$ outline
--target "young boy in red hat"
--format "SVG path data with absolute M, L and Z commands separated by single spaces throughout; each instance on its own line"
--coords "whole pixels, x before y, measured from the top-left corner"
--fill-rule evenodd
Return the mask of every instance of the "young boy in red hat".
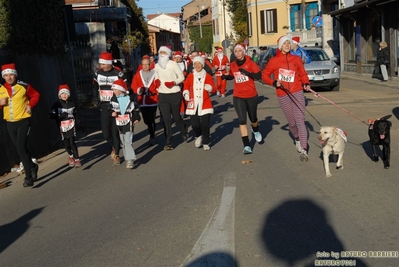
M 58 90 L 58 94 L 59 100 L 53 104 L 51 113 L 49 117 L 56 120 L 60 129 L 61 137 L 64 142 L 65 148 L 69 156 L 68 162 L 69 166 L 77 168 L 81 167 L 81 163 L 79 157 L 78 150 L 75 142 L 76 134 L 76 123 L 79 123 L 79 119 L 77 117 L 76 107 L 74 101 L 70 100 L 70 96 L 71 94 L 69 86 L 66 84 L 60 84 Z
M 35 107 L 39 100 L 40 96 L 39 92 L 35 90 L 32 86 L 21 81 L 17 81 L 17 71 L 14 63 L 2 65 L 2 76 L 6 82 L 0 86 L 0 109 L 3 109 L 3 116 L 6 121 L 7 129 L 12 141 L 15 145 L 24 167 L 26 175 L 23 186 L 28 187 L 33 186 L 35 181 L 37 180 L 38 165 L 32 161 L 31 154 L 27 147 L 27 140 L 30 129 L 30 121 L 32 108 Z
M 118 79 L 112 84 L 111 88 L 113 91 L 113 95 L 110 102 L 111 104 L 111 109 L 110 111 L 111 115 L 115 121 L 117 128 L 118 128 L 120 140 L 123 152 L 126 163 L 126 168 L 131 169 L 133 168 L 133 162 L 136 158 L 136 156 L 132 145 L 133 139 L 133 133 L 134 125 L 138 123 L 141 119 L 139 112 L 139 108 L 138 104 L 134 100 L 134 96 L 129 94 L 126 83 L 122 79 Z

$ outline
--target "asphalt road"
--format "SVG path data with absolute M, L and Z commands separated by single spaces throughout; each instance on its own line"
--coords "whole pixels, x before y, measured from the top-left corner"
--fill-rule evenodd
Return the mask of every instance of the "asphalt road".
M 330 259 L 347 260 L 340 265 L 387 267 L 399 265 L 398 153 L 399 129 L 399 90 L 351 80 L 342 80 L 340 92 L 318 91 L 323 95 L 354 114 L 356 118 L 310 93 L 306 93 L 307 109 L 318 121 L 307 115 L 307 125 L 309 132 L 309 161 L 305 163 L 300 161 L 272 88 L 257 84 L 260 100 L 258 114 L 263 141 L 259 144 L 252 140 L 254 154 L 243 155 L 236 116 L 232 103 L 231 91 L 225 99 L 213 96 L 215 111 L 212 119 L 210 152 L 195 148 L 193 139 L 184 144 L 177 131 L 174 140 L 175 150 L 162 151 L 165 142 L 160 123 L 157 133 L 157 146 L 147 147 L 148 136 L 142 121 L 135 130 L 134 147 L 138 156 L 133 170 L 126 169 L 124 165 L 112 166 L 109 155 L 110 149 L 103 141 L 99 128 L 96 110 L 86 111 L 78 144 L 83 166 L 80 170 L 67 167 L 67 156 L 62 148 L 40 160 L 39 180 L 33 188 L 22 188 L 23 177 L 10 174 L 5 178 L 9 186 L 0 190 L 0 266 L 138 266 L 142 267 L 175 266 L 201 267 L 206 266 L 273 266 L 315 266 L 316 260 Z M 335 170 L 332 158 L 330 164 L 332 178 L 325 177 L 317 133 L 320 128 L 317 121 L 324 125 L 338 126 L 348 133 L 343 170 Z M 368 142 L 367 127 L 362 121 L 380 117 L 393 113 L 391 164 L 391 169 L 384 169 L 382 162 L 375 163 L 371 159 L 371 148 Z M 346 251 L 357 252 L 345 255 Z

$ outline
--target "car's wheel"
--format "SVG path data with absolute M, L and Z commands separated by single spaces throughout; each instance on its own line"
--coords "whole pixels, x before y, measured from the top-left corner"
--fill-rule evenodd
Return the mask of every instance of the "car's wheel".
M 340 89 L 340 84 L 337 85 L 330 88 L 332 92 L 333 91 L 339 91 Z

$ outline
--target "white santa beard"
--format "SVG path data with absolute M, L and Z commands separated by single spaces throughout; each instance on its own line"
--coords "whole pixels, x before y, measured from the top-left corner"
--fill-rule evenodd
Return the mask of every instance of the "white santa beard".
M 165 69 L 168 62 L 170 60 L 168 55 L 162 55 L 164 56 L 160 56 L 158 60 L 158 64 L 159 64 L 161 68 Z

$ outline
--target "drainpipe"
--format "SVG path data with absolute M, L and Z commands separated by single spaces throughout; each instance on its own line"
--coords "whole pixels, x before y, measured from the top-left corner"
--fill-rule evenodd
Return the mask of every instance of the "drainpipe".
M 257 46 L 259 49 L 259 37 L 258 22 L 258 7 L 257 0 L 255 0 L 255 4 L 256 20 L 256 29 L 257 35 L 256 33 L 257 39 Z

